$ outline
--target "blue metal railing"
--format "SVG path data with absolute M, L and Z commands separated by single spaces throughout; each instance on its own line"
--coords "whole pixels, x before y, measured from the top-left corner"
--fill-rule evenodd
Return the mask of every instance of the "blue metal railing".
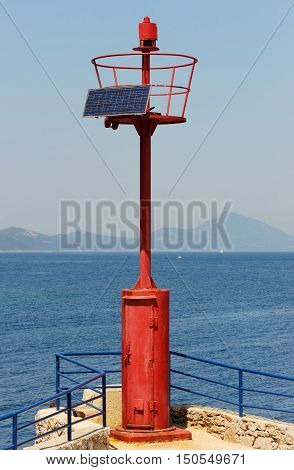
M 116 371 L 98 369 L 87 364 L 83 364 L 83 363 L 72 358 L 72 356 L 90 356 L 93 354 L 84 352 L 81 353 L 69 352 L 66 353 L 58 353 L 55 355 L 56 359 L 56 393 L 57 393 L 68 389 L 61 387 L 61 379 L 63 378 L 73 383 L 79 384 L 79 382 L 68 375 L 74 375 L 99 373 L 102 374 L 102 402 L 103 414 L 102 418 L 104 428 L 106 425 L 106 388 L 107 390 L 106 374 L 114 372 Z M 62 360 L 71 364 L 75 366 L 79 366 L 83 370 L 71 370 L 69 371 L 61 370 L 61 362 Z M 87 406 L 91 407 L 95 409 L 96 407 L 92 404 L 89 403 L 92 399 L 83 402 L 76 397 L 74 398 L 82 404 L 87 403 Z M 56 407 L 59 411 L 60 407 L 60 401 L 58 398 L 56 401 Z M 88 385 L 86 388 L 92 390 L 95 394 L 99 388 L 96 388 L 96 390 Z M 106 353 L 95 353 L 94 356 L 109 355 Z M 83 385 L 82 389 L 86 389 Z
M 106 351 L 96 352 L 76 352 L 64 352 L 56 354 L 56 393 L 62 390 L 61 383 L 62 378 L 75 383 L 76 381 L 71 377 L 72 375 L 87 374 L 97 371 L 97 369 L 88 364 L 86 365 L 82 363 L 75 358 L 84 357 L 97 357 L 121 356 L 121 352 Z M 84 368 L 81 370 L 65 370 L 61 368 L 62 361 L 70 363 L 78 366 Z M 121 374 L 121 368 L 117 369 L 109 369 L 103 367 L 103 371 L 108 375 L 111 374 Z M 120 385 L 107 384 L 105 388 L 119 388 Z
M 188 359 L 192 365 L 197 362 L 218 367 L 217 374 L 217 378 L 211 377 L 195 374 L 194 371 L 189 372 L 183 363 L 176 369 L 171 366 L 171 375 L 175 374 L 184 378 L 191 379 L 190 382 L 197 380 L 197 390 L 194 386 L 190 387 L 185 384 L 176 384 L 171 383 L 171 388 L 180 392 L 184 392 L 208 399 L 210 401 L 217 401 L 238 409 L 239 416 L 242 417 L 245 409 L 268 410 L 266 411 L 275 412 L 293 415 L 294 411 L 294 406 L 292 405 L 288 408 L 263 405 L 258 406 L 257 403 L 251 404 L 244 401 L 244 394 L 251 393 L 255 393 L 260 397 L 265 396 L 272 397 L 293 399 L 294 395 L 273 390 L 266 390 L 254 387 L 244 386 L 244 374 L 249 374 L 261 377 L 294 383 L 294 377 L 251 369 L 199 357 L 195 355 L 191 355 L 173 351 L 170 351 L 172 365 L 172 358 L 176 357 L 180 359 Z M 74 356 L 86 356 L 90 357 L 113 356 L 121 356 L 120 352 L 102 351 L 104 352 L 82 352 L 84 353 L 75 352 L 63 353 L 63 357 Z M 205 382 L 217 386 L 224 387 L 232 393 L 218 393 L 217 395 L 209 393 L 198 386 L 201 382 Z M 237 373 L 235 383 L 230 383 L 219 378 L 221 371 L 226 369 Z M 106 372 L 111 374 L 120 373 L 121 369 L 107 369 Z M 107 387 L 119 387 L 119 385 L 112 385 L 108 384 Z M 69 370 L 68 374 L 72 373 Z
M 249 409 L 264 410 L 274 412 L 290 414 L 294 414 L 294 401 L 291 407 L 286 409 L 273 406 L 268 406 L 265 404 L 259 406 L 255 404 L 244 402 L 244 393 L 254 393 L 262 396 L 264 395 L 294 399 L 294 395 L 286 393 L 244 386 L 244 374 L 248 374 L 260 377 L 264 377 L 282 381 L 286 381 L 294 383 L 294 377 L 273 373 L 256 370 L 224 363 L 209 359 L 205 359 L 195 355 L 190 355 L 178 352 L 172 351 L 170 353 L 172 363 L 172 357 L 185 358 L 199 363 L 212 365 L 224 369 L 228 369 L 237 372 L 237 384 L 228 383 L 222 380 L 212 378 L 194 374 L 183 370 L 175 369 L 171 366 L 171 373 L 180 376 L 198 380 L 198 381 L 221 386 L 236 391 L 236 396 L 237 400 L 228 399 L 227 395 L 220 395 L 216 396 L 206 392 L 201 392 L 193 387 L 193 389 L 171 383 L 171 389 L 173 389 L 213 400 L 238 407 L 239 416 L 242 417 L 245 409 Z
M 66 429 L 67 431 L 67 440 L 72 441 L 72 427 L 83 421 L 102 415 L 103 426 L 106 427 L 106 371 L 91 370 L 97 374 L 90 378 L 81 382 L 70 388 L 67 388 L 52 395 L 13 412 L 7 413 L 0 416 L 0 422 L 11 420 L 12 424 L 11 444 L 1 450 L 16 450 L 28 443 L 44 437 L 50 434 Z M 56 416 L 61 413 L 66 413 L 67 417 L 67 423 L 57 427 L 41 434 L 35 434 L 35 431 L 32 436 L 20 442 L 19 437 L 20 431 L 27 430 L 38 423 Z M 57 411 L 53 411 L 52 413 L 40 418 L 28 421 L 19 426 L 19 418 L 25 413 L 35 409 L 40 406 L 49 403 L 56 403 Z M 101 384 L 95 389 L 96 395 L 88 400 L 82 400 L 77 397 L 74 392 L 88 388 L 94 383 L 101 379 Z M 72 421 L 72 411 L 82 405 L 86 405 L 95 409 L 96 413 L 77 420 Z M 92 402 L 100 398 L 102 399 L 102 408 L 95 407 Z M 64 398 L 66 405 L 63 407 L 59 406 Z M 78 405 L 73 403 L 74 400 L 78 402 Z M 97 395 L 97 388 L 101 391 Z M 88 369 L 88 366 L 82 366 Z
M 115 369 L 106 367 L 99 369 L 88 364 L 81 362 L 80 357 L 97 358 L 116 356 L 121 356 L 121 352 L 104 351 L 100 352 L 65 352 L 56 354 L 56 394 L 14 412 L 0 416 L 0 421 L 12 419 L 12 444 L 4 449 L 16 449 L 29 442 L 66 428 L 68 441 L 72 439 L 72 427 L 76 424 L 87 419 L 102 415 L 103 427 L 107 424 L 106 407 L 106 389 L 112 387 L 118 387 L 122 385 L 106 383 L 106 374 L 121 374 L 120 367 Z M 208 399 L 208 404 L 212 401 L 217 401 L 238 409 L 239 414 L 242 418 L 246 409 L 265 410 L 293 416 L 294 412 L 293 403 L 287 408 L 247 402 L 243 397 L 255 392 L 258 396 L 281 399 L 294 399 L 294 395 L 288 392 L 288 387 L 285 392 L 278 392 L 275 385 L 274 390 L 257 388 L 253 386 L 245 386 L 245 375 L 253 376 L 281 382 L 294 384 L 294 377 L 237 366 L 179 352 L 170 351 L 172 365 L 173 359 L 178 359 L 178 368 L 171 367 L 171 376 L 181 377 L 187 381 L 183 384 L 179 383 L 170 385 L 171 389 L 183 393 L 190 394 Z M 19 442 L 19 431 L 63 412 L 67 412 L 67 424 L 21 442 Z M 57 410 L 47 416 L 24 424 L 19 426 L 19 416 L 28 411 L 50 402 L 55 402 Z M 86 404 L 99 413 L 72 422 L 72 410 L 77 407 L 71 400 L 75 400 L 81 405 Z M 199 374 L 190 369 L 197 363 L 217 367 L 217 379 L 214 374 L 207 377 Z M 208 393 L 206 389 L 199 388 L 200 382 L 227 389 L 227 393 Z M 91 389 L 97 395 L 87 400 L 80 400 L 73 392 L 85 389 Z M 236 381 L 232 383 L 222 379 L 222 371 L 231 371 L 236 374 Z M 74 375 L 97 374 L 85 381 L 75 380 Z M 93 401 L 102 397 L 102 409 L 93 405 Z M 67 388 L 62 385 L 65 380 L 75 384 L 72 388 Z M 101 384 L 93 388 L 93 382 L 101 378 Z M 79 369 L 65 370 L 65 364 Z M 61 407 L 61 400 L 66 398 L 66 407 Z M 184 358 L 189 360 L 189 366 L 183 363 Z M 195 380 L 197 381 L 197 388 L 193 385 Z

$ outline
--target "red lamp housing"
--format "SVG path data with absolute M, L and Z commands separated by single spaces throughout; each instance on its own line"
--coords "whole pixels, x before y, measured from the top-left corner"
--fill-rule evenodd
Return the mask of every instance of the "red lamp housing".
M 157 25 L 158 24 L 150 22 L 150 17 L 146 16 L 143 21 L 144 22 L 139 23 L 139 37 L 140 41 L 143 40 L 158 40 Z
M 140 45 L 137 49 L 136 47 L 135 50 L 142 50 L 155 51 L 159 49 L 156 46 L 156 42 L 158 38 L 157 28 L 157 24 L 152 22 L 150 22 L 150 17 L 146 16 L 143 21 L 144 22 L 139 23 L 139 35 Z

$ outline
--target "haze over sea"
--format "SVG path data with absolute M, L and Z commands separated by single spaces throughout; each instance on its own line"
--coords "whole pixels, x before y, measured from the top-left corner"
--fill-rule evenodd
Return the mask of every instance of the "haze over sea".
M 120 289 L 134 286 L 138 272 L 138 256 L 132 253 L 2 253 L 0 257 L 0 270 L 1 326 L 0 355 L 1 413 L 15 409 L 55 392 L 55 351 L 70 351 L 120 350 Z M 171 348 L 176 350 L 247 367 L 294 376 L 294 320 L 294 253 L 182 253 L 179 259 L 179 253 L 155 253 L 153 257 L 153 274 L 158 287 L 169 288 L 171 292 Z M 282 389 L 293 395 L 291 382 L 283 385 Z M 201 391 L 207 390 L 205 383 L 193 383 Z M 199 397 L 192 397 L 192 401 L 206 404 L 206 400 Z M 218 374 L 217 368 L 211 367 L 209 374 Z M 283 419 L 291 420 L 290 414 Z

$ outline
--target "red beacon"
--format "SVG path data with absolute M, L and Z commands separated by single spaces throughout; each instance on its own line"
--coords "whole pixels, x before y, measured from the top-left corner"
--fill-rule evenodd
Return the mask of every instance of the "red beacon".
M 145 17 L 142 23 L 139 23 L 139 33 L 140 47 L 136 50 L 140 50 L 143 48 L 152 48 L 152 50 L 159 50 L 156 46 L 156 42 L 158 38 L 157 27 L 156 23 L 151 23 L 149 17 Z
M 157 288 L 151 273 L 151 138 L 158 125 L 186 123 L 185 112 L 195 65 L 198 59 L 188 55 L 158 52 L 157 41 L 157 25 L 146 16 L 139 26 L 139 47 L 134 48 L 134 52 L 99 56 L 92 60 L 96 73 L 100 89 L 103 89 L 104 75 L 111 73 L 112 83 L 106 82 L 108 88 L 128 87 L 150 85 L 150 92 L 144 114 L 132 114 L 124 113 L 112 115 L 105 115 L 105 127 L 115 130 L 121 125 L 133 125 L 140 138 L 140 269 L 138 279 L 134 287 L 122 290 L 122 417 L 121 426 L 111 431 L 113 437 L 129 442 L 191 439 L 190 432 L 170 425 L 170 367 L 169 344 L 169 290 Z

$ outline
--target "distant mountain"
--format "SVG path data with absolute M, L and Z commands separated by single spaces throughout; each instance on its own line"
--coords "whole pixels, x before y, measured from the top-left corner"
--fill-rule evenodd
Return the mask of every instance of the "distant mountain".
M 235 213 L 230 213 L 225 224 L 226 229 L 229 235 L 233 249 L 237 251 L 294 251 L 294 236 L 288 234 L 279 229 L 255 219 Z
M 0 251 L 25 251 L 29 250 L 38 251 L 57 251 L 59 248 L 59 236 L 50 236 L 39 233 L 21 228 L 13 227 L 8 228 L 0 231 Z
M 59 234 L 50 236 L 22 228 L 14 227 L 10 227 L 6 229 L 0 230 L 0 251 L 59 251 L 60 249 L 65 250 L 81 250 L 94 249 L 91 247 L 103 247 L 110 250 L 128 246 L 128 241 L 119 238 L 93 234 L 89 233 L 73 232 L 67 238 L 65 235 Z
M 225 230 L 222 234 L 221 227 L 217 228 L 217 220 L 213 219 L 191 230 L 186 230 L 174 228 L 163 228 L 152 233 L 152 246 L 157 251 L 170 249 L 187 251 L 193 249 L 204 251 L 218 250 L 231 251 L 294 251 L 294 237 L 278 229 L 255 219 L 231 212 L 226 218 L 224 225 Z M 66 237 L 62 235 L 47 235 L 21 228 L 11 227 L 0 231 L 0 251 L 59 251 L 60 247 L 71 250 L 75 249 L 80 250 L 101 249 L 102 245 L 104 250 L 118 250 L 134 248 L 135 240 L 77 232 L 71 234 L 70 243 L 66 243 Z
M 224 233 L 220 230 L 217 230 L 217 220 L 213 219 L 192 230 L 181 230 L 173 228 L 169 229 L 160 229 L 153 233 L 153 246 L 158 250 L 163 250 L 168 236 L 171 244 L 174 243 L 176 249 L 176 240 L 184 240 L 183 250 L 191 250 L 191 244 L 188 244 L 188 240 L 192 240 L 196 249 L 197 245 L 203 251 L 220 250 L 229 251 L 230 249 L 234 251 L 294 251 L 294 236 L 288 234 L 274 227 L 255 219 L 232 212 L 228 214 L 223 225 Z M 205 242 L 201 245 L 201 239 Z

